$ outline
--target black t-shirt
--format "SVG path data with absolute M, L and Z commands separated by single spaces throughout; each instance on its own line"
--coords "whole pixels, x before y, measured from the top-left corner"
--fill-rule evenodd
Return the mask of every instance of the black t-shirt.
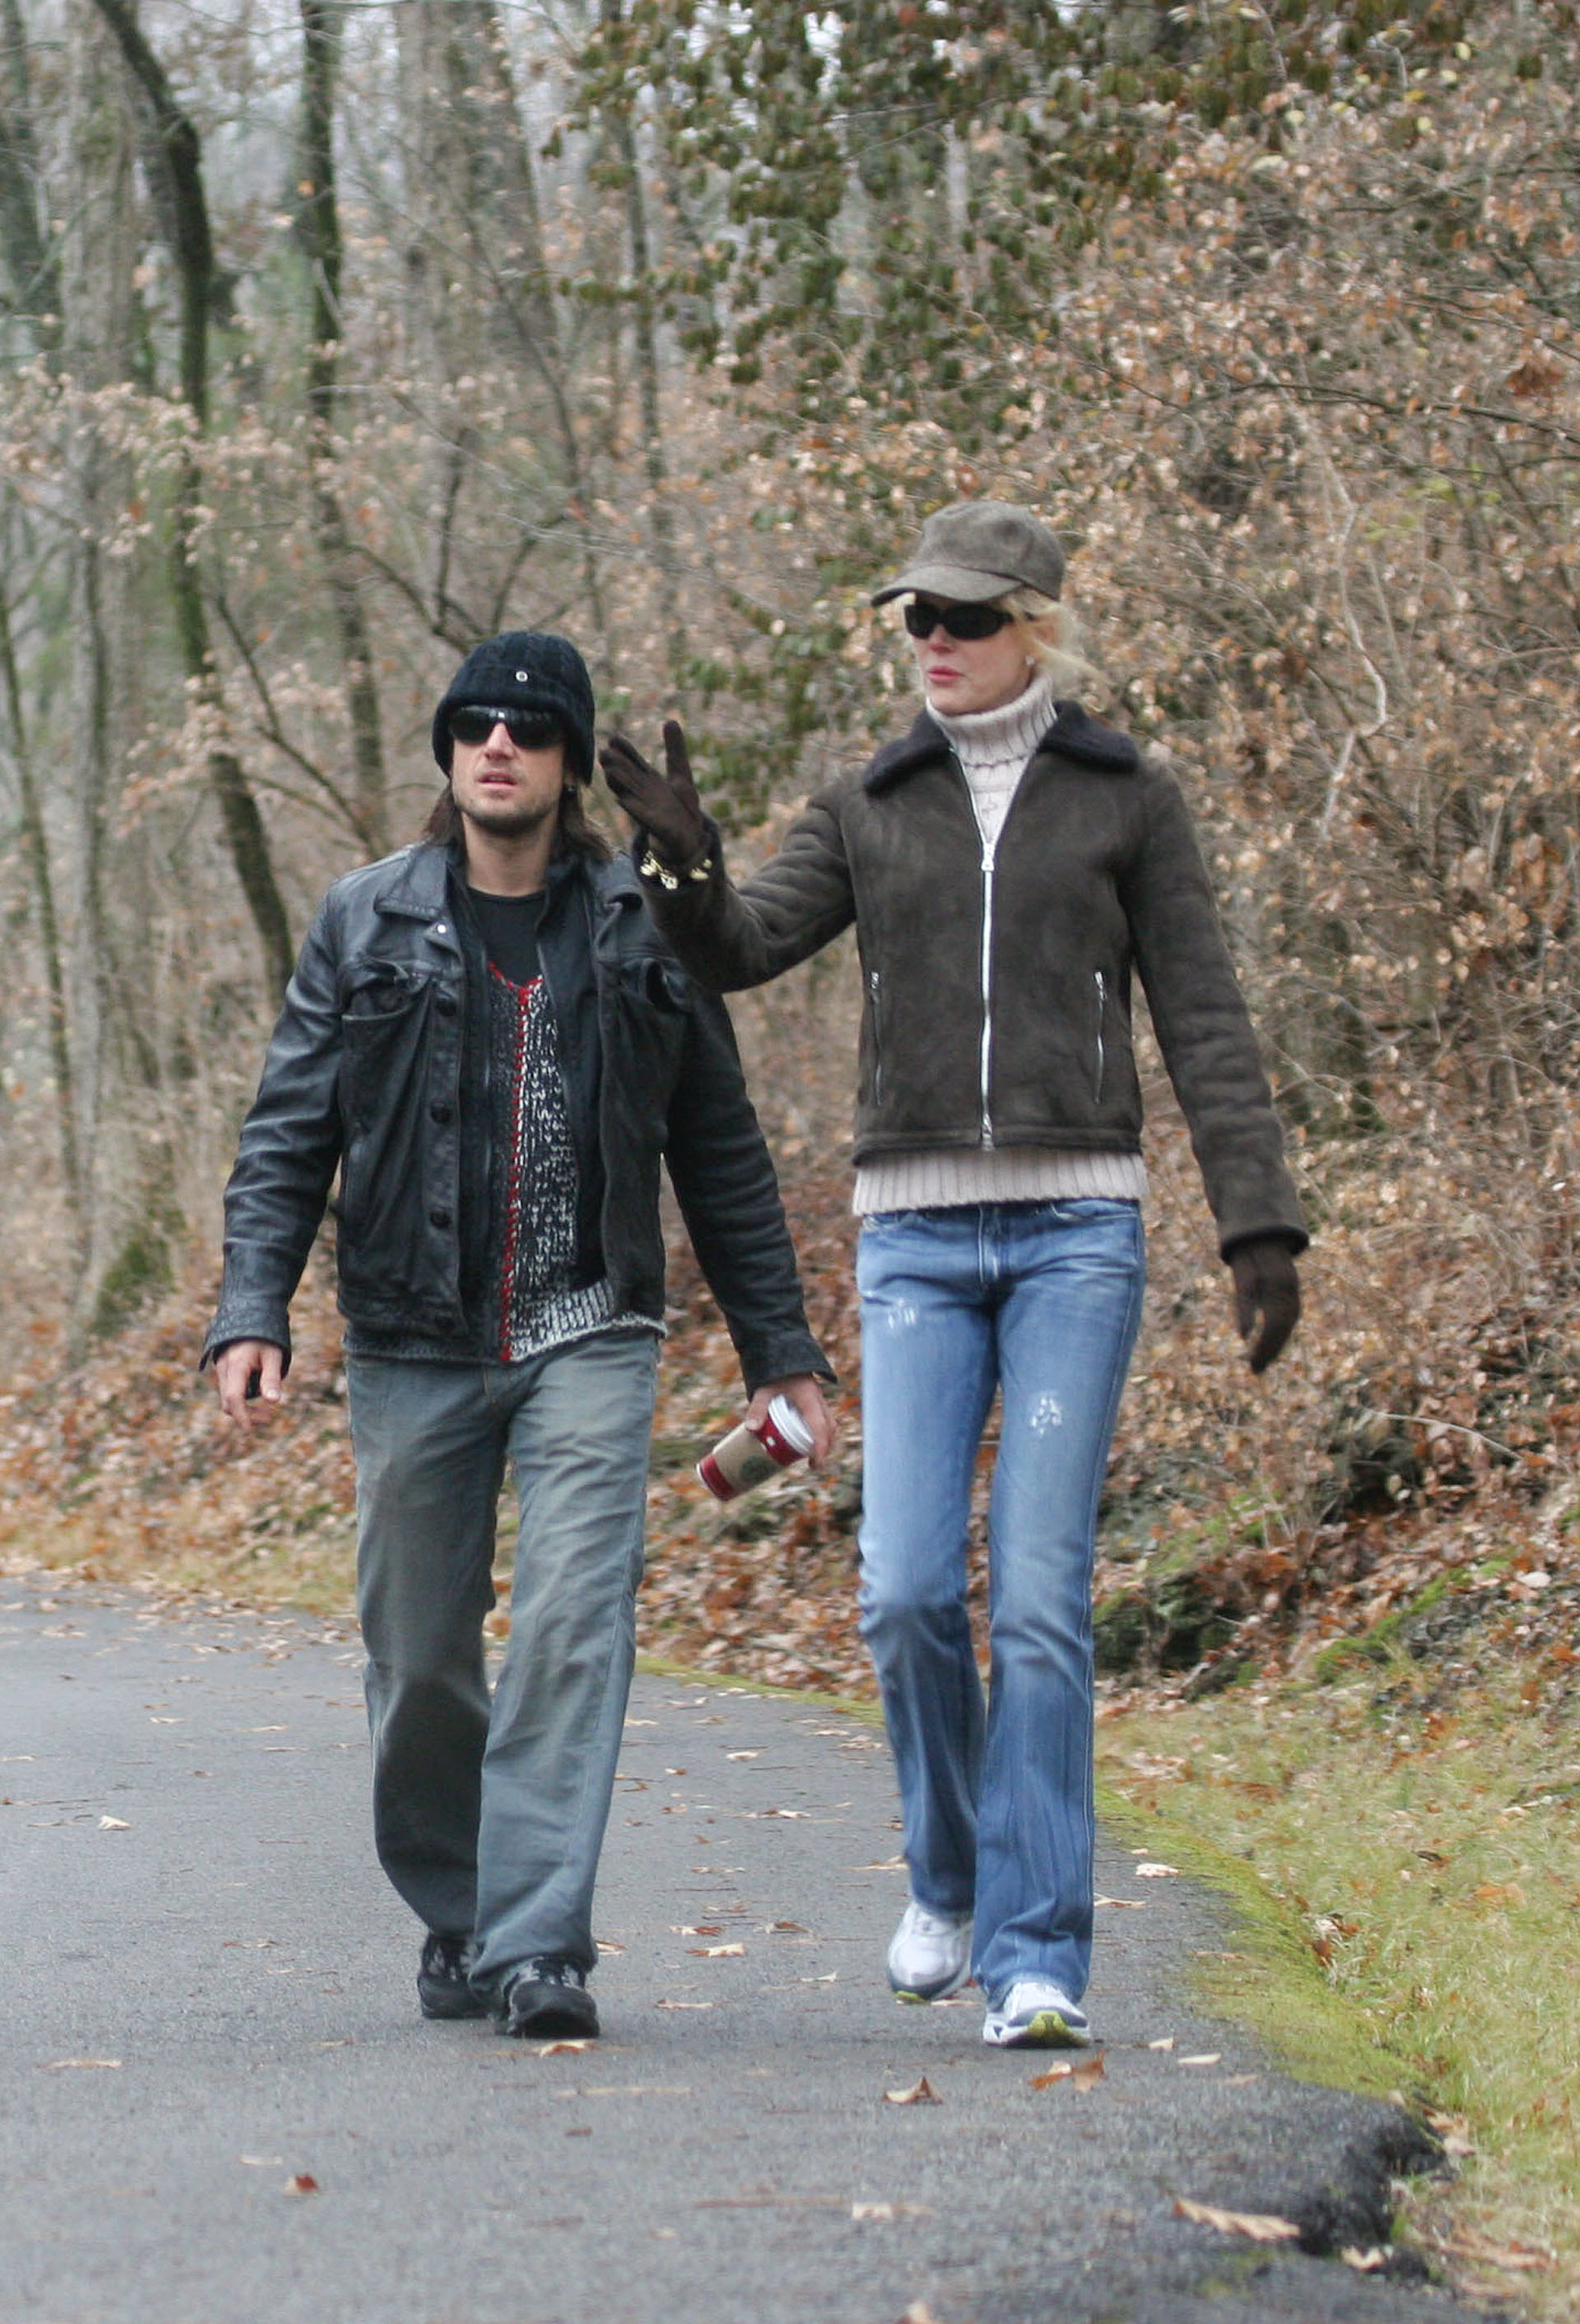
M 516 986 L 529 986 L 541 973 L 537 933 L 545 899 L 543 891 L 518 897 L 492 894 L 469 887 L 468 895 L 491 965 Z

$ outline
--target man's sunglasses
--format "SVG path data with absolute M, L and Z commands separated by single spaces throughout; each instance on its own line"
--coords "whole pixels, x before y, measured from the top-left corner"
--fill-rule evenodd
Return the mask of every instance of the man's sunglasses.
M 465 704 L 451 709 L 447 717 L 451 740 L 470 746 L 485 742 L 497 724 L 504 724 L 513 745 L 522 750 L 542 749 L 563 738 L 563 724 L 554 712 L 501 706 Z
M 980 641 L 994 635 L 1012 619 L 1004 609 L 988 603 L 944 603 L 914 596 L 903 608 L 904 627 L 912 638 L 926 639 L 940 624 L 948 637 L 960 641 Z

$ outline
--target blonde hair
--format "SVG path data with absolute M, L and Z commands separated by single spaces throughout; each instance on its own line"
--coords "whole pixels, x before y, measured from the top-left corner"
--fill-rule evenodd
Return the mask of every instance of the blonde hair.
M 1060 694 L 1102 689 L 1104 682 L 1099 670 L 1083 652 L 1079 620 L 1067 605 L 1031 587 L 1021 585 L 991 601 L 1009 614 L 1029 660 L 1040 671 L 1050 672 Z

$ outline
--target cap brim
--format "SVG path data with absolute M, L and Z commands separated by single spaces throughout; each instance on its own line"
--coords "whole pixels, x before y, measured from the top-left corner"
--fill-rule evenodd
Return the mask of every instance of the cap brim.
M 870 603 L 877 607 L 906 594 L 923 594 L 959 603 L 978 603 L 996 598 L 1022 585 L 1016 576 L 942 563 L 915 566 L 871 596 Z

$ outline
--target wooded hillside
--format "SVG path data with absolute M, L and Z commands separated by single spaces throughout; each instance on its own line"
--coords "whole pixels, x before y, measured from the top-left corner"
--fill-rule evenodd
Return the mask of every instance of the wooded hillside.
M 768 844 L 792 803 L 910 718 L 909 657 L 864 596 L 937 504 L 975 492 L 1033 502 L 1064 533 L 1100 712 L 1169 747 L 1202 825 L 1317 1233 L 1303 1338 L 1263 1388 L 1244 1381 L 1198 1190 L 1154 1071 L 1157 1293 L 1111 1499 L 1111 1650 L 1208 1665 L 1298 1609 L 1364 1620 L 1414 1601 L 1428 1555 L 1516 1612 L 1568 1572 L 1575 1389 L 1580 506 L 1580 34 L 1568 0 L 1206 0 L 1050 9 L 1043 0 L 854 0 L 839 7 L 497 0 L 0 0 L 0 880 L 9 955 L 0 1001 L 0 1339 L 13 1416 L 54 1429 L 67 1370 L 113 1379 L 132 1321 L 212 1275 L 218 1191 L 292 949 L 327 881 L 413 835 L 431 797 L 430 706 L 462 651 L 502 624 L 561 627 L 587 650 L 606 723 L 684 716 L 706 790 L 744 859 Z M 843 954 L 739 1011 L 762 1107 L 836 1312 L 854 1000 Z M 1177 1581 L 1181 1535 L 1215 1578 L 1201 1602 Z

